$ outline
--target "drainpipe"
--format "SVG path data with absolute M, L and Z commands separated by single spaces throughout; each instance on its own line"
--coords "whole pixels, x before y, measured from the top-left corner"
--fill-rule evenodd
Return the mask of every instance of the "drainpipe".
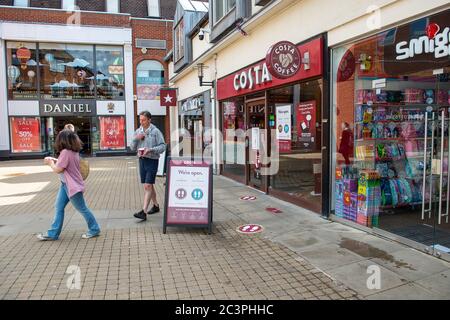
M 219 112 L 218 108 L 219 104 L 217 100 L 217 59 L 218 55 L 216 52 L 214 55 L 214 77 L 213 96 L 211 100 L 212 108 L 212 120 L 213 118 L 212 128 L 214 133 L 218 133 L 220 128 L 219 123 L 220 118 L 219 117 Z M 220 154 L 221 151 L 220 146 L 221 141 L 220 136 L 222 135 L 214 134 L 214 139 L 213 144 L 214 142 L 213 153 L 213 174 L 219 175 L 220 171 L 220 165 L 219 160 L 221 159 Z

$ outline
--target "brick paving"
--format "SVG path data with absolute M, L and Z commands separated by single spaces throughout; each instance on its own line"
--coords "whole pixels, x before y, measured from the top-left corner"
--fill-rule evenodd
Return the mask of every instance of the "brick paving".
M 147 222 L 137 223 L 129 218 L 142 201 L 141 187 L 138 181 L 135 159 L 123 158 L 91 159 L 91 172 L 88 182 L 87 202 L 93 211 L 104 212 L 109 218 L 113 215 L 122 224 L 103 225 L 101 237 L 87 240 L 81 239 L 80 234 L 85 230 L 75 227 L 64 230 L 59 241 L 49 242 L 38 242 L 33 234 L 19 231 L 12 234 L 0 236 L 0 299 L 152 299 L 156 300 L 175 299 L 249 299 L 254 300 L 273 299 L 360 299 L 356 292 L 334 281 L 296 253 L 281 245 L 264 238 L 261 234 L 249 236 L 236 232 L 236 227 L 246 222 L 237 216 L 224 216 L 219 213 L 211 236 L 203 229 L 182 229 L 169 228 L 167 235 L 162 233 L 162 213 L 151 216 Z M 39 161 L 0 162 L 0 218 L 18 217 L 28 220 L 31 215 L 52 217 L 54 199 L 59 183 L 56 175 L 52 175 Z M 69 289 L 67 283 L 72 274 L 66 273 L 69 266 L 78 266 L 80 271 L 80 289 Z M 164 187 L 162 178 L 157 179 L 158 195 L 162 204 Z M 74 213 L 71 207 L 66 214 Z

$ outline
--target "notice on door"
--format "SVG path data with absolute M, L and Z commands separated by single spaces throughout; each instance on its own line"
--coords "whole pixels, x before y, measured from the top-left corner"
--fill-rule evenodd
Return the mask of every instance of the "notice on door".
M 278 143 L 279 151 L 280 153 L 291 152 L 291 105 L 286 105 L 282 106 L 276 106 L 276 136 Z
M 212 223 L 212 162 L 208 162 L 201 160 L 193 161 L 189 159 L 177 158 L 171 158 L 168 161 L 168 173 L 166 187 L 166 207 L 164 221 L 164 234 L 167 225 L 178 225 L 205 226 L 210 228 Z
M 308 101 L 306 102 L 301 102 L 297 107 L 297 131 L 299 144 L 301 149 L 305 152 L 310 151 L 314 151 L 316 148 L 316 101 Z

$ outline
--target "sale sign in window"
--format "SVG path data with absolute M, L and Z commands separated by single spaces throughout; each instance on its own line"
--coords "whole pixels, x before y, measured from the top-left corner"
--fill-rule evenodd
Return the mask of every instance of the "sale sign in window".
M 101 135 L 100 140 L 100 150 L 112 150 L 125 149 L 125 117 L 100 117 L 100 131 Z
M 22 117 L 11 117 L 10 122 L 12 146 L 12 153 L 33 152 L 41 152 L 42 150 L 41 146 L 40 125 L 40 118 Z

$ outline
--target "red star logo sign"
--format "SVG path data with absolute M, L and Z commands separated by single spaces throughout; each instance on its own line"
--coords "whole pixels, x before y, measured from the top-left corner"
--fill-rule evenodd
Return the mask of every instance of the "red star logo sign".
M 160 104 L 162 107 L 177 106 L 177 100 L 176 93 L 176 89 L 160 89 Z

